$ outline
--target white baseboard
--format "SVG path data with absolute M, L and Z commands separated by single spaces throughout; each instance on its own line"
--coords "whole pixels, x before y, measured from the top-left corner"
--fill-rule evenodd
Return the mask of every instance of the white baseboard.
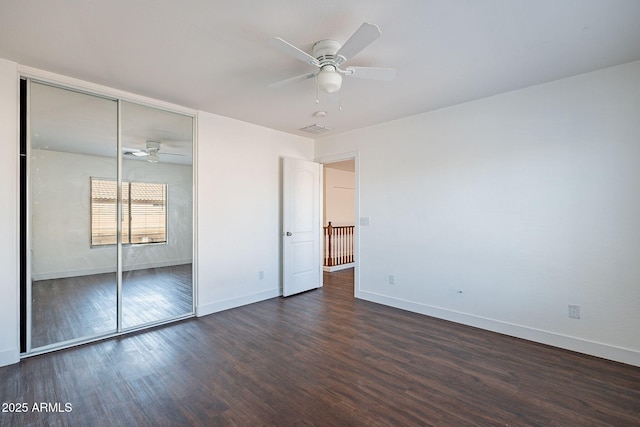
M 577 352 L 610 360 L 640 367 L 640 352 L 635 350 L 623 348 L 564 335 L 483 317 L 399 299 L 365 291 L 360 291 L 357 296 L 361 299 L 409 311 L 490 331 Z
M 73 277 L 77 277 L 91 275 L 109 273 L 115 273 L 116 269 L 112 266 L 107 267 L 102 267 L 79 270 L 63 271 L 36 273 L 32 273 L 32 281 L 48 280 L 55 279 Z M 124 271 L 130 271 L 154 268 L 168 267 L 192 263 L 192 259 L 185 259 L 181 260 L 176 260 L 156 261 L 127 266 Z
M 355 263 L 346 263 L 348 264 L 344 264 L 333 266 L 323 266 L 323 271 L 326 272 L 333 272 L 347 269 L 355 267 Z
M 281 294 L 279 289 L 274 289 L 257 293 L 236 298 L 229 299 L 196 306 L 196 316 L 199 317 L 234 308 L 277 297 Z
M 19 350 L 16 348 L 12 348 L 8 349 L 0 350 L 0 367 L 9 365 L 17 363 L 20 361 Z

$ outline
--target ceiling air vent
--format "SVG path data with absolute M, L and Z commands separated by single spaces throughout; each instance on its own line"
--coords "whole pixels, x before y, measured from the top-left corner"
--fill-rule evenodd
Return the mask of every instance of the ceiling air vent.
M 333 130 L 330 128 L 315 124 L 312 124 L 314 125 L 307 126 L 300 129 L 302 131 L 307 132 L 313 134 L 318 134 L 326 132 Z

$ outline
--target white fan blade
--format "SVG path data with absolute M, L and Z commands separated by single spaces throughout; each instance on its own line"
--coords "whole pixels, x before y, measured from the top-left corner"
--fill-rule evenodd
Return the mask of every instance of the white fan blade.
M 130 155 L 138 157 L 145 156 L 147 156 L 147 152 L 142 150 L 136 149 L 127 148 L 123 148 L 122 151 L 124 155 Z
M 268 86 L 270 88 L 277 88 L 293 83 L 309 79 L 314 77 L 317 75 L 314 73 L 309 73 L 297 76 L 280 81 L 273 83 Z
M 374 80 L 386 81 L 390 81 L 395 79 L 396 75 L 396 70 L 393 68 L 362 67 L 361 67 L 351 66 L 345 68 L 346 74 L 344 75 L 351 77 Z
M 316 58 L 315 58 L 303 51 L 282 39 L 277 37 L 272 37 L 274 38 L 270 38 L 268 42 L 270 46 L 275 47 L 292 56 L 297 59 L 314 66 L 318 66 L 320 65 Z
M 359 28 L 344 44 L 335 55 L 337 58 L 336 62 L 339 64 L 349 60 L 366 47 L 381 35 L 380 29 L 376 25 L 364 23 Z

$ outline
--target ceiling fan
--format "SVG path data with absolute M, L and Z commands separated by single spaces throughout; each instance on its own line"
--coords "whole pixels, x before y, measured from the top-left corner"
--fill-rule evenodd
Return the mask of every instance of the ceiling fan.
M 278 37 L 269 38 L 269 45 L 277 48 L 299 60 L 318 68 L 316 72 L 304 74 L 273 83 L 268 87 L 275 88 L 316 77 L 319 88 L 330 94 L 340 91 L 343 76 L 366 79 L 388 81 L 393 80 L 396 75 L 396 70 L 392 68 L 363 67 L 351 66 L 340 68 L 346 62 L 352 58 L 380 36 L 380 30 L 376 25 L 364 23 L 356 31 L 343 45 L 333 40 L 322 40 L 314 43 L 311 55 Z
M 147 162 L 156 163 L 159 161 L 159 158 L 161 143 L 156 141 L 146 141 L 146 150 L 123 148 L 123 155 L 138 157 L 146 157 Z M 162 152 L 163 156 L 167 155 L 178 156 L 184 156 L 184 154 L 172 153 L 168 153 Z

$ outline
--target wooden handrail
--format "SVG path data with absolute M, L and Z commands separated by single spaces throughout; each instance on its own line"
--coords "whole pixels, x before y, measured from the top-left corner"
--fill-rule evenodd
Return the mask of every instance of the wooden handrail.
M 333 226 L 331 222 L 328 222 L 328 226 L 324 227 L 324 266 L 335 266 L 354 262 L 354 238 L 355 226 Z

